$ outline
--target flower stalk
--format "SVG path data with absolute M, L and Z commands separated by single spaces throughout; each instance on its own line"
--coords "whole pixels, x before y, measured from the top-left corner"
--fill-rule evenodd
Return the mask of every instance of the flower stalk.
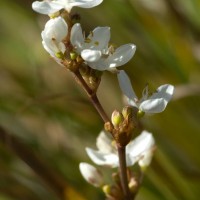
M 95 108 L 101 117 L 104 122 L 105 123 L 110 121 L 106 113 L 98 99 L 97 94 L 96 96 L 96 91 L 94 91 L 91 89 L 90 88 L 85 81 L 79 71 L 78 69 L 74 74 L 75 78 L 85 91 L 87 94 L 92 104 Z
M 130 191 L 128 185 L 127 169 L 126 160 L 126 148 L 125 146 L 121 146 L 117 145 L 118 154 L 119 158 L 119 171 L 121 183 L 122 191 L 123 189 L 124 199 L 127 200 L 131 200 L 131 196 Z

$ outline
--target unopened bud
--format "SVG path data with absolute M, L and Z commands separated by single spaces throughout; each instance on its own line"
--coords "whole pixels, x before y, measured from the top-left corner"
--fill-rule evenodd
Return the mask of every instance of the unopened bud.
M 82 175 L 86 181 L 96 187 L 98 187 L 102 186 L 103 182 L 103 176 L 102 174 L 98 169 L 91 165 L 87 163 L 80 163 L 79 168 Z
M 132 107 L 128 106 L 127 106 L 123 108 L 122 113 L 123 117 L 125 118 L 130 115 L 131 115 L 133 110 L 132 111 Z
M 118 127 L 123 121 L 124 120 L 123 115 L 118 111 L 116 110 L 112 113 L 111 120 L 114 127 Z

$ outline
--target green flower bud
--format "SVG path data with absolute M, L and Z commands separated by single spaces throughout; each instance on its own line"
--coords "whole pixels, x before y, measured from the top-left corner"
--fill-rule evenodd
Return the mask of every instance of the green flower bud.
M 118 111 L 116 110 L 112 113 L 111 120 L 114 127 L 118 127 L 123 121 L 124 120 L 123 115 Z

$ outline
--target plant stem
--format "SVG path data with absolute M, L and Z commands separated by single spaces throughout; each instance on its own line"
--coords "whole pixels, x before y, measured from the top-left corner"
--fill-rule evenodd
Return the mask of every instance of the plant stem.
M 103 120 L 105 122 L 103 123 L 110 122 L 110 119 L 109 119 L 97 97 L 96 92 L 93 92 L 93 90 L 89 88 L 89 87 L 81 75 L 79 71 L 76 71 L 74 74 L 76 78 L 76 79 L 86 92 L 91 102 Z M 118 153 L 120 165 L 120 174 L 121 184 L 124 196 L 124 200 L 131 200 L 130 191 L 128 187 L 127 169 L 126 164 L 126 147 L 122 147 L 118 145 L 117 150 L 118 148 Z
M 105 111 L 100 103 L 96 94 L 96 92 L 95 92 L 91 89 L 90 88 L 85 81 L 81 75 L 79 71 L 76 71 L 74 74 L 76 78 L 79 83 L 83 88 L 87 94 L 91 102 L 101 117 L 104 122 L 105 123 L 110 121 Z
M 119 167 L 120 172 L 120 176 L 121 184 L 124 195 L 124 200 L 131 200 L 130 191 L 128 187 L 128 179 L 127 174 L 126 157 L 126 148 L 127 147 L 123 146 L 124 147 L 117 145 L 118 154 L 119 158 L 119 162 L 120 168 Z

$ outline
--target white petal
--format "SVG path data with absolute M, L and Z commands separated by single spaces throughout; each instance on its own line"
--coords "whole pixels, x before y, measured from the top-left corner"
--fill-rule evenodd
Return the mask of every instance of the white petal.
M 58 3 L 54 2 L 49 2 L 45 1 L 39 2 L 41 1 L 36 1 L 32 3 L 32 9 L 39 13 L 44 14 L 52 14 L 58 11 L 63 8 L 64 8 L 63 5 L 59 5 Z
M 51 19 L 46 23 L 44 31 L 42 31 L 41 35 L 43 40 L 42 43 L 45 49 L 49 52 L 51 56 L 55 56 L 56 53 L 60 52 L 64 53 L 65 49 L 65 47 L 62 41 L 67 35 L 68 33 L 68 27 L 65 21 L 62 17 L 56 17 L 58 18 Z
M 45 27 L 45 31 L 47 36 L 52 39 L 52 38 L 56 39 L 56 41 L 60 42 L 67 36 L 68 32 L 68 26 L 64 19 L 63 18 L 59 16 L 59 17 L 54 18 L 49 20 L 46 24 Z
M 146 113 L 159 113 L 163 111 L 164 111 L 165 107 L 166 109 L 167 103 L 163 98 L 159 98 L 161 99 L 152 99 L 146 100 L 141 103 L 139 107 L 139 109 Z
M 113 152 L 112 141 L 113 140 L 109 137 L 108 133 L 104 132 L 106 131 L 101 131 L 98 137 L 97 138 L 96 145 L 99 150 L 103 153 L 107 153 L 108 154 Z
M 93 166 L 87 163 L 80 163 L 79 166 L 80 171 L 85 180 L 96 187 L 100 187 L 103 183 L 103 176 L 100 171 Z
M 143 167 L 148 167 L 150 165 L 153 155 L 153 150 L 151 149 L 148 150 L 150 151 L 146 151 L 142 156 L 142 157 L 138 162 L 139 166 L 145 168 Z
M 88 37 L 88 38 L 92 41 L 88 43 L 88 46 L 86 42 L 86 47 L 91 49 L 102 50 L 108 47 L 108 45 L 110 38 L 110 27 L 99 27 L 95 28 L 92 32 Z
M 126 162 L 127 166 L 133 166 L 137 161 L 138 163 L 139 157 L 134 157 L 128 153 L 126 153 Z
M 101 55 L 101 51 L 97 50 L 94 50 L 86 49 L 82 51 L 81 54 L 82 57 L 85 61 L 90 62 L 94 62 L 99 60 L 102 54 Z
M 120 70 L 118 74 L 117 75 L 119 84 L 121 89 L 123 93 L 126 97 L 134 102 L 134 100 L 137 100 L 137 97 L 132 87 L 131 82 L 128 76 L 124 70 Z
M 71 32 L 71 34 L 70 39 L 73 46 L 77 49 L 78 53 L 81 53 L 82 47 L 83 49 L 84 39 L 81 26 L 79 23 L 77 23 L 72 27 Z
M 103 0 L 74 0 L 74 2 L 70 3 L 72 7 L 75 6 L 81 7 L 84 8 L 91 8 L 96 6 L 103 2 Z
M 143 131 L 142 133 L 127 145 L 127 153 L 131 155 L 133 158 L 138 157 L 139 157 L 154 146 L 155 145 L 155 141 L 151 133 L 147 132 L 148 131 Z
M 164 84 L 166 85 L 163 85 L 157 88 L 156 92 L 150 97 L 150 99 L 161 98 L 165 99 L 168 103 L 171 99 L 174 92 L 174 86 L 169 84 Z
M 166 84 L 167 85 L 163 85 L 158 88 L 156 93 L 153 94 L 149 99 L 144 101 L 141 103 L 139 108 L 143 111 L 147 113 L 159 113 L 163 111 L 166 107 L 168 103 L 171 99 L 173 95 L 174 90 L 174 86 Z
M 86 151 L 91 160 L 96 164 L 99 165 L 109 166 L 114 168 L 115 167 L 119 166 L 119 162 L 118 157 L 117 155 L 112 153 L 110 154 L 103 153 L 99 151 L 96 151 L 92 149 L 88 148 L 86 148 Z
M 45 50 L 53 57 L 55 56 L 55 54 L 52 50 L 52 48 L 49 48 L 49 45 L 45 45 L 47 44 L 43 41 L 42 40 L 42 44 Z
M 112 68 L 124 65 L 125 64 L 132 58 L 136 50 L 136 46 L 132 44 L 125 44 L 127 45 L 123 45 L 116 49 L 114 53 L 108 57 L 107 61 L 106 61 L 110 69 L 111 68 Z
M 93 69 L 99 70 L 100 71 L 109 70 L 109 66 L 106 62 L 104 57 L 103 59 L 102 56 L 98 61 L 94 62 L 88 62 L 87 64 Z

